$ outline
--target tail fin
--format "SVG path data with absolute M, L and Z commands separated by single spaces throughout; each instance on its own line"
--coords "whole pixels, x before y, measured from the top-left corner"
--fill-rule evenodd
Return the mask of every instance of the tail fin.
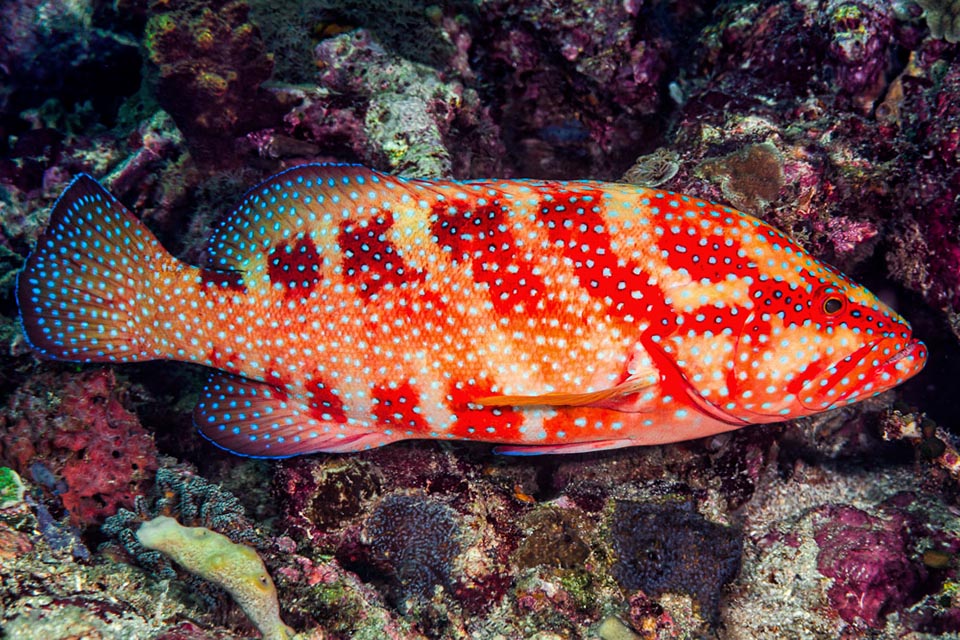
M 69 186 L 55 204 L 47 227 L 18 277 L 16 294 L 23 329 L 32 346 L 48 358 L 73 361 L 114 361 L 127 362 L 151 359 L 146 350 L 145 336 L 138 326 L 144 319 L 146 305 L 153 301 L 143 291 L 155 273 L 175 262 L 146 227 L 91 177 L 80 174 Z

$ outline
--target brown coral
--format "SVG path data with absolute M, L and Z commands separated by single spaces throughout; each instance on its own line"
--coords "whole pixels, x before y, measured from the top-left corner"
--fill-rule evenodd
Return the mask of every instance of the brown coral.
M 151 62 L 158 66 L 157 97 L 163 108 L 169 112 L 185 136 L 192 153 L 202 161 L 222 163 L 225 157 L 233 155 L 233 142 L 236 137 L 268 125 L 272 116 L 279 116 L 275 99 L 259 86 L 272 75 L 273 57 L 267 52 L 258 27 L 248 21 L 249 7 L 245 0 L 210 0 L 200 3 L 177 0 L 156 0 L 150 3 L 150 17 L 146 26 L 145 40 Z

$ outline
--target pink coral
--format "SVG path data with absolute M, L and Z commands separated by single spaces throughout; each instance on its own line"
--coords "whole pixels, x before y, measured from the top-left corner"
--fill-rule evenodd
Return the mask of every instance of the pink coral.
M 814 536 L 820 548 L 817 560 L 818 571 L 833 581 L 828 591 L 828 599 L 843 620 L 853 623 L 859 620 L 874 628 L 882 627 L 887 614 L 900 609 L 918 599 L 919 594 L 915 593 L 922 578 L 921 571 L 910 559 L 906 527 L 903 517 L 896 513 L 889 519 L 883 519 L 853 507 L 842 505 L 824 505 L 819 514 L 824 520 Z
M 158 466 L 156 449 L 152 438 L 124 404 L 126 388 L 118 384 L 112 370 L 91 370 L 80 374 L 41 374 L 29 380 L 13 394 L 8 411 L 0 421 L 0 461 L 56 491 L 74 524 L 82 526 L 97 524 L 121 507 L 132 507 L 135 496 L 142 494 Z

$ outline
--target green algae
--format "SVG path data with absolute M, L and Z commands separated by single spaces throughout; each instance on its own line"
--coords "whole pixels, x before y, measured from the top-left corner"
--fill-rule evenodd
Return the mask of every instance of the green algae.
M 0 509 L 5 509 L 16 505 L 22 502 L 25 488 L 18 474 L 13 470 L 7 467 L 0 467 Z

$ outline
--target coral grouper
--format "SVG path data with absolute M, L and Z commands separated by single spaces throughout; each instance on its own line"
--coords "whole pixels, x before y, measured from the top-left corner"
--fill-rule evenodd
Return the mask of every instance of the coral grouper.
M 49 358 L 88 362 L 127 362 L 169 358 L 214 367 L 194 418 L 204 436 L 236 454 L 267 457 L 353 451 L 410 438 L 472 439 L 499 443 L 507 453 L 561 453 L 676 441 L 816 413 L 876 395 L 915 375 L 924 365 L 927 351 L 906 322 L 869 292 L 809 255 L 778 230 L 743 213 L 681 195 L 622 184 L 509 180 L 448 181 L 404 180 L 354 165 L 305 165 L 278 174 L 254 189 L 215 229 L 203 267 L 188 266 L 165 251 L 146 227 L 89 176 L 77 177 L 56 204 L 49 225 L 19 277 L 17 294 L 23 327 L 33 346 Z

